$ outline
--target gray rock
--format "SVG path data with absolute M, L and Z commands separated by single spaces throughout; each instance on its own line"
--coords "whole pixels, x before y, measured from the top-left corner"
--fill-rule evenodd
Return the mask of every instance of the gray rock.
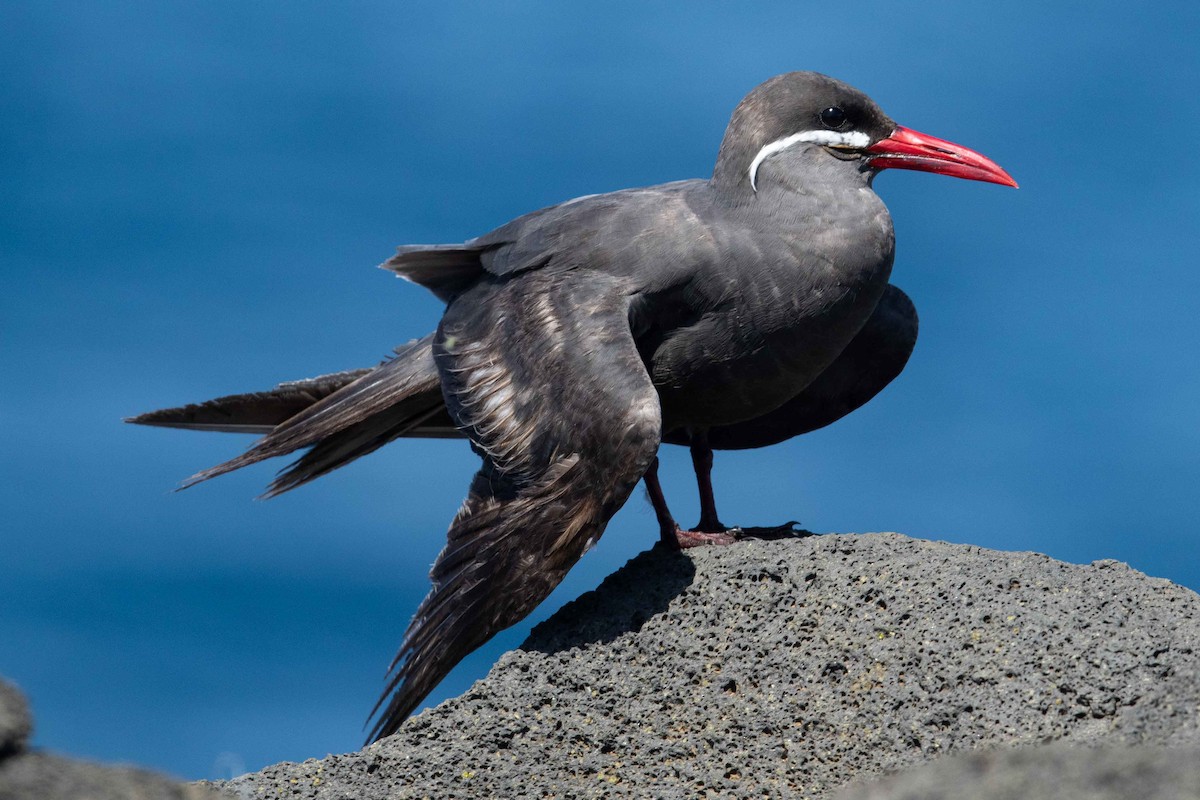
M 866 787 L 856 787 L 837 794 L 837 800 L 1044 800 L 1194 800 L 1200 797 L 1200 748 L 1159 748 L 1142 746 L 1085 748 L 1059 744 L 1030 749 L 985 752 L 944 758 Z
M 100 765 L 49 754 L 34 752 L 12 757 L 0 762 L 0 800 L 217 800 L 228 796 L 212 787 L 180 783 L 165 776 L 136 768 Z
M 29 752 L 27 746 L 32 729 L 32 720 L 26 700 L 14 686 L 0 679 L 0 800 L 201 800 L 228 796 L 211 787 L 183 784 L 160 775 L 135 768 L 104 766 L 39 752 Z
M 33 721 L 26 700 L 19 690 L 12 684 L 0 679 L 0 759 L 24 750 L 32 733 Z
M 961 751 L 1067 740 L 1086 744 L 1200 746 L 1200 595 L 1110 561 L 1079 567 L 1031 553 L 1007 553 L 883 534 L 839 535 L 698 549 L 682 554 L 656 550 L 643 554 L 542 625 L 468 692 L 408 721 L 398 734 L 359 752 L 273 766 L 226 784 L 246 797 L 339 798 L 598 797 L 824 797 L 849 782 Z

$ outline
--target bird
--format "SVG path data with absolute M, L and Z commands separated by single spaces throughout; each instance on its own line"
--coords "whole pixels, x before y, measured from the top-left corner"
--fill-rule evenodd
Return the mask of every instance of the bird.
M 642 479 L 655 510 L 661 541 L 672 547 L 729 543 L 736 538 L 717 516 L 710 478 L 713 450 L 763 447 L 829 424 L 870 400 L 904 369 L 917 338 L 917 316 L 910 298 L 889 282 L 894 258 L 894 226 L 872 183 L 882 169 L 916 170 L 1015 187 L 1017 183 L 993 161 L 965 147 L 900 126 L 863 92 L 816 72 L 789 72 L 757 85 L 735 108 L 720 145 L 711 177 L 585 196 L 526 214 L 462 244 L 404 245 L 382 267 L 430 291 L 446 306 L 435 331 L 399 346 L 377 366 L 281 384 L 271 389 L 141 414 L 126 420 L 137 424 L 264 434 L 245 453 L 187 479 L 183 488 L 268 458 L 307 451 L 273 480 L 266 496 L 287 492 L 401 437 L 465 437 L 482 461 L 430 573 L 432 587 L 407 628 L 373 711 L 369 742 L 393 734 L 452 667 L 494 635 L 529 615 L 596 541 Z M 686 532 L 672 518 L 657 478 L 657 450 L 663 442 L 690 447 L 701 497 L 701 523 Z
M 678 429 L 664 433 L 662 443 L 686 446 L 691 452 L 701 503 L 701 520 L 691 529 L 681 529 L 671 515 L 657 477 L 655 462 L 644 477 L 649 497 L 659 519 L 661 541 L 669 547 L 687 547 L 713 543 L 730 543 L 740 537 L 755 538 L 786 535 L 795 522 L 761 528 L 730 528 L 718 521 L 711 481 L 712 451 L 765 447 L 829 425 L 872 399 L 904 369 L 914 348 L 919 327 L 915 306 L 904 292 L 890 283 L 869 319 L 833 363 L 795 397 L 773 411 L 745 422 L 703 430 Z M 373 371 L 369 367 L 283 383 L 269 390 L 225 396 L 195 404 L 146 413 L 126 420 L 141 425 L 225 432 L 266 434 L 329 395 Z M 446 409 L 438 386 L 429 384 L 419 405 L 428 408 L 433 414 L 397 435 L 404 438 L 463 438 Z M 277 494 L 319 476 L 315 472 L 292 484 L 275 487 L 268 495 Z

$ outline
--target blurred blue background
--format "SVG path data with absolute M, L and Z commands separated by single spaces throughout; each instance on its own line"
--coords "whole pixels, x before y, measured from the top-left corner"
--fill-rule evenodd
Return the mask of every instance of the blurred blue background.
M 757 83 L 784 70 L 818 69 L 864 89 L 901 123 L 993 156 L 1022 183 L 1019 191 L 916 173 L 888 172 L 875 185 L 895 215 L 898 247 L 894 277 L 921 309 L 921 339 L 907 372 L 868 407 L 832 427 L 768 450 L 717 455 L 718 496 L 725 521 L 768 524 L 796 517 L 816 531 L 891 531 L 1003 549 L 1040 551 L 1075 563 L 1110 557 L 1198 589 L 1200 271 L 1195 253 L 1200 11 L 1183 3 L 1009 4 L 1000 13 L 958 3 L 555 4 L 5 2 L 0 7 L 0 376 L 0 499 L 4 512 L 0 574 L 0 673 L 17 681 L 35 703 L 40 745 L 75 755 L 142 763 L 196 779 L 354 749 L 401 632 L 427 587 L 426 574 L 477 461 L 462 442 L 398 443 L 308 487 L 267 503 L 253 500 L 281 464 L 262 465 L 176 495 L 178 480 L 241 451 L 247 437 L 124 427 L 121 416 L 379 361 L 391 347 L 436 325 L 438 301 L 374 268 L 400 243 L 461 241 L 535 208 L 582 194 L 708 175 L 730 110 Z M 430 700 L 458 694 L 540 620 L 654 542 L 655 521 L 640 491 L 539 612 L 468 659 Z M 668 448 L 663 475 L 674 509 L 686 524 L 698 515 L 687 453 Z

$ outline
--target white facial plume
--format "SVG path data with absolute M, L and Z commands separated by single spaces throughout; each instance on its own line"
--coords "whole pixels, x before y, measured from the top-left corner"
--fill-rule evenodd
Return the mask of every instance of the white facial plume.
M 749 176 L 752 189 L 757 193 L 756 180 L 758 168 L 765 159 L 796 144 L 803 143 L 813 143 L 837 148 L 856 149 L 865 149 L 870 143 L 869 135 L 860 131 L 839 131 L 816 129 L 796 133 L 772 142 L 762 147 L 751 162 L 749 169 Z

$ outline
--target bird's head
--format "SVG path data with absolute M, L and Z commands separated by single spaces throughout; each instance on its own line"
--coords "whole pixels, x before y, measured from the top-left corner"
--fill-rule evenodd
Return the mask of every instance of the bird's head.
M 792 72 L 772 78 L 754 89 L 736 108 L 722 144 L 714 179 L 725 185 L 757 192 L 781 156 L 803 148 L 839 162 L 849 162 L 870 177 L 881 169 L 893 168 L 917 170 L 1016 187 L 1016 182 L 993 161 L 968 148 L 897 125 L 868 96 L 844 83 L 814 72 Z

